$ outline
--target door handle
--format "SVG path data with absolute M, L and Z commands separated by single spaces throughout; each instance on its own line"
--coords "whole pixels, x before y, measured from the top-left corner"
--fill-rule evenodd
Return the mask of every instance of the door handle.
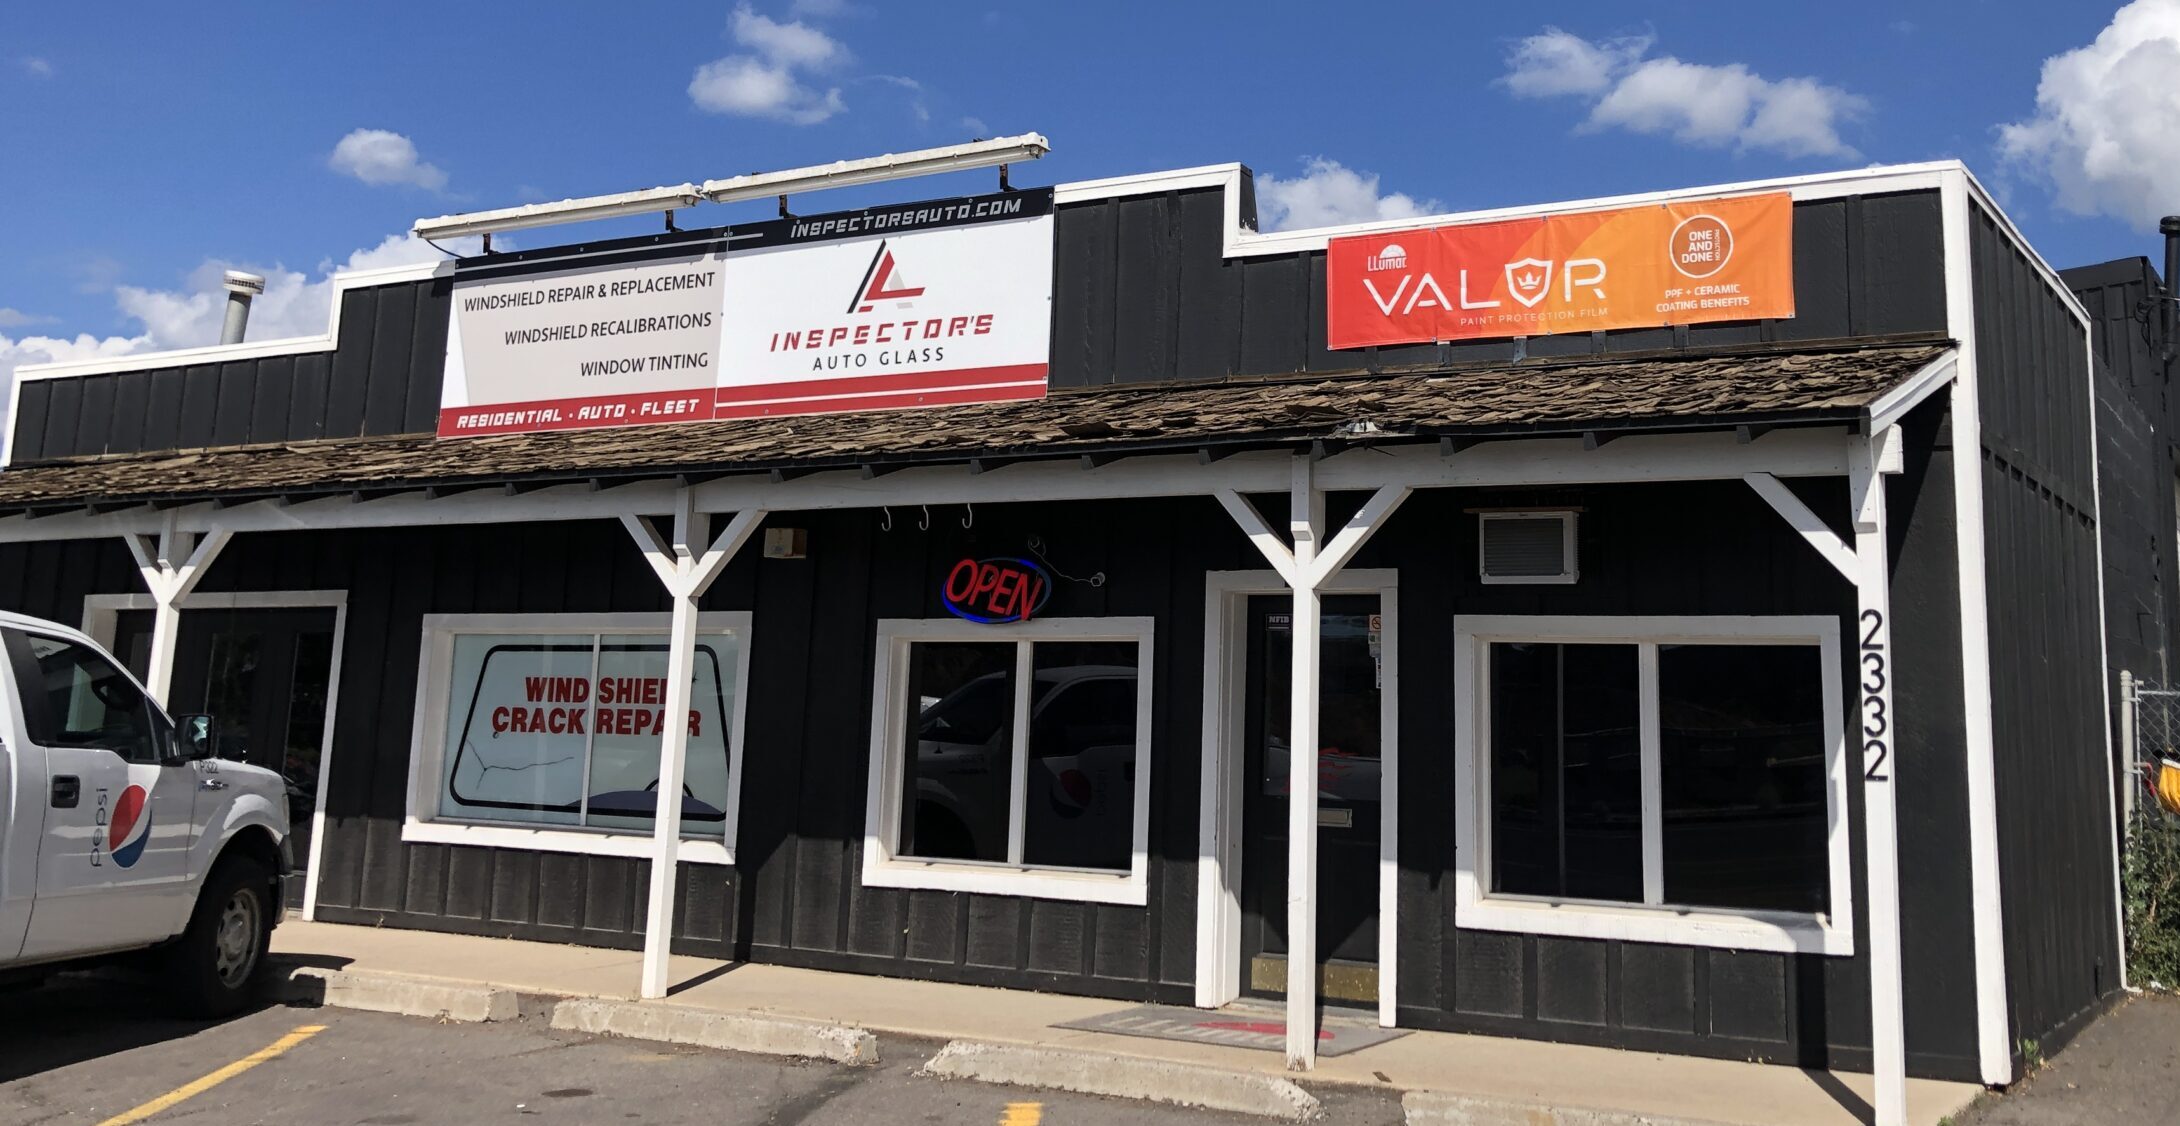
M 55 775 L 51 781 L 51 805 L 55 808 L 74 808 L 79 804 L 81 788 L 79 777 L 71 775 Z
M 227 783 L 217 778 L 206 778 L 200 780 L 198 788 L 202 791 L 220 791 L 227 788 Z

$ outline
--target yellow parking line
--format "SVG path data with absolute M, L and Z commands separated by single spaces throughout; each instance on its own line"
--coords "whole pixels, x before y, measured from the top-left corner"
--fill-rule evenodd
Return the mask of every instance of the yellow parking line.
M 1040 1126 L 1042 1111 L 1041 1102 L 1017 1102 L 1006 1104 L 1005 1111 L 999 1121 L 999 1126 Z
M 144 1120 L 286 1052 L 324 1030 L 323 1025 L 306 1025 L 298 1028 L 258 1051 L 119 1115 L 105 1120 L 98 1126 L 127 1126 Z

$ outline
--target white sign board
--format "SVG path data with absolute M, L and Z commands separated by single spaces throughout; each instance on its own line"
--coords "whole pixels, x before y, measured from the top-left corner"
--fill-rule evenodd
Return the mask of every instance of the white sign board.
M 1008 193 L 742 226 L 674 248 L 635 248 L 556 265 L 498 261 L 456 273 L 439 428 L 442 437 L 1038 398 L 1045 394 L 1050 339 L 1053 237 L 1049 191 Z

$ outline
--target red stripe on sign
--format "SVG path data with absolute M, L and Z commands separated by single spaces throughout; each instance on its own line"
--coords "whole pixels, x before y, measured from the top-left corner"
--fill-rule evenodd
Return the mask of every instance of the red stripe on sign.
M 888 409 L 895 409 L 1044 398 L 1047 389 L 1041 380 L 1020 385 L 976 386 L 903 391 L 865 395 L 846 395 L 766 403 L 721 403 L 716 407 L 715 419 L 768 417 Z
M 827 398 L 845 394 L 866 395 L 900 391 L 1038 381 L 1046 379 L 1047 364 L 1029 364 L 938 371 L 777 382 L 719 388 L 716 400 L 721 405 L 762 400 Z
M 706 420 L 715 416 L 708 389 L 573 398 L 441 409 L 438 437 L 455 437 Z

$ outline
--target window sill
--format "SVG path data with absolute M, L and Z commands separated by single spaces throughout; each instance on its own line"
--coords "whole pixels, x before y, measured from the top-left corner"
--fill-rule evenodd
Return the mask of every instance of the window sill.
M 1147 880 L 1141 872 L 1098 872 L 1079 870 L 1026 868 L 999 864 L 947 862 L 896 858 L 868 861 L 862 867 L 863 886 L 977 893 L 1141 907 L 1147 904 Z
M 1732 913 L 1656 907 L 1492 898 L 1456 904 L 1457 928 L 1753 951 L 1850 956 L 1854 953 L 1853 932 L 1840 929 L 1821 916 L 1781 912 Z
M 433 843 L 646 859 L 651 858 L 655 839 L 648 835 L 567 829 L 410 820 L 403 823 L 402 840 L 406 843 Z M 733 855 L 721 840 L 685 839 L 679 843 L 678 860 L 682 863 L 733 865 Z

